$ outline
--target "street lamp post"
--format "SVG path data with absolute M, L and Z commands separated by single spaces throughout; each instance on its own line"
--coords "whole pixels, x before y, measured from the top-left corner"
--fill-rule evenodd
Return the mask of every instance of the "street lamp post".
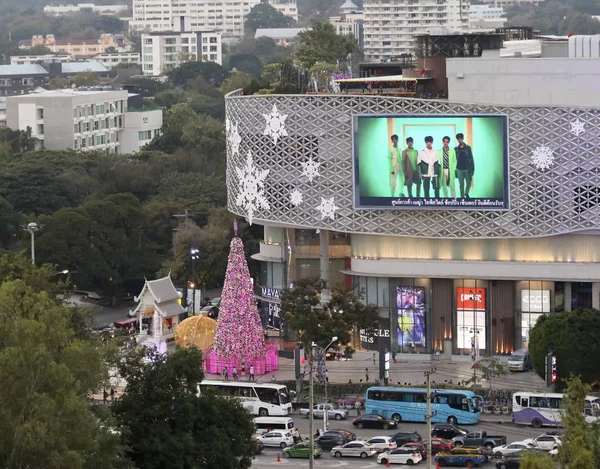
M 25 231 L 29 232 L 31 235 L 31 261 L 35 266 L 35 232 L 36 232 L 43 228 L 43 225 L 39 225 L 34 222 L 32 222 L 27 225 L 23 225 L 22 228 Z
M 314 396 L 314 392 L 313 379 L 314 381 L 313 371 L 314 355 L 317 344 L 313 342 L 311 348 L 310 354 L 309 379 L 309 450 L 309 469 L 314 469 Z M 330 343 L 326 348 L 325 351 L 334 343 L 339 339 L 335 335 Z M 324 410 L 324 416 L 327 412 L 327 409 Z
M 325 390 L 325 400 L 324 405 L 325 403 L 324 415 L 323 420 L 324 418 L 324 432 L 328 430 L 328 391 L 327 386 L 328 388 L 327 371 L 325 364 L 325 384 L 324 382 Z M 338 340 L 336 335 L 329 344 L 325 347 L 323 356 L 326 363 L 327 355 L 327 350 Z

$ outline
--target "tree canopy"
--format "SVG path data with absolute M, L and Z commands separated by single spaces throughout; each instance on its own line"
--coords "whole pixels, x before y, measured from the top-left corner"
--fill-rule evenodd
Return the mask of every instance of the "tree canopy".
M 309 30 L 299 33 L 299 44 L 295 52 L 296 58 L 303 67 L 309 69 L 318 62 L 322 62 L 332 64 L 336 64 L 338 60 L 344 60 L 350 54 L 359 53 L 360 49 L 356 40 L 352 35 L 348 36 L 338 35 L 335 31 L 333 25 L 327 22 L 315 24 L 312 30 Z
M 557 313 L 541 317 L 532 330 L 530 336 L 529 350 L 533 366 L 540 377 L 545 378 L 545 357 L 551 351 L 557 356 L 558 387 L 562 387 L 562 380 L 572 373 L 580 376 L 585 383 L 592 383 L 600 380 L 600 367 L 592 360 L 582 360 L 581 357 L 590 356 L 595 356 L 600 353 L 600 343 L 598 339 L 600 335 L 600 311 L 592 309 L 579 309 L 572 312 Z
M 268 3 L 259 3 L 251 8 L 250 12 L 246 15 L 245 26 L 246 32 L 253 34 L 258 28 L 286 28 L 294 26 L 295 22 L 291 17 L 287 16 L 276 9 Z
M 228 73 L 226 69 L 220 65 L 214 62 L 203 62 L 192 61 L 184 63 L 168 72 L 169 81 L 175 86 L 184 88 L 189 87 L 191 83 L 196 77 L 200 76 L 215 87 L 220 86 L 224 80 L 228 77 Z

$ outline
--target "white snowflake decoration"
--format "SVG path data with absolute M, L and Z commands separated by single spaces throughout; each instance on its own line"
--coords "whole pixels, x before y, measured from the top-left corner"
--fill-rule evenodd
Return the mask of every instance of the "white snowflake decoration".
M 335 212 L 340 208 L 335 205 L 334 201 L 334 197 L 328 198 L 321 197 L 321 202 L 317 209 L 321 214 L 321 220 L 324 220 L 325 218 L 329 218 L 333 221 L 335 218 Z
M 276 146 L 277 140 L 282 137 L 288 135 L 288 134 L 285 128 L 285 121 L 288 116 L 279 113 L 275 104 L 274 103 L 271 113 L 267 114 L 263 114 L 264 118 L 266 119 L 266 123 L 264 133 L 265 136 L 271 136 L 273 139 Z
M 585 132 L 585 124 L 578 119 L 575 120 L 570 123 L 571 127 L 570 132 L 576 135 L 577 136 L 581 135 L 580 134 Z
M 241 168 L 236 168 L 236 172 L 240 182 L 240 191 L 236 199 L 236 205 L 244 208 L 247 213 L 249 224 L 252 225 L 253 218 L 255 210 L 260 209 L 270 210 L 270 205 L 264 192 L 264 182 L 270 170 L 261 170 L 254 165 L 253 159 L 250 150 L 247 157 L 245 166 Z
M 319 176 L 319 169 L 320 163 L 315 161 L 310 157 L 308 161 L 304 162 L 300 162 L 303 168 L 302 175 L 308 178 L 309 182 L 312 182 L 315 177 Z
M 543 145 L 534 149 L 531 159 L 532 164 L 538 169 L 543 170 L 550 168 L 554 163 L 554 156 L 553 151 L 548 147 Z
M 239 133 L 237 124 L 229 123 L 229 130 L 227 133 L 227 142 L 231 151 L 231 156 L 238 155 L 239 157 L 239 147 L 242 139 Z
M 231 122 L 229 118 L 226 118 L 225 124 L 226 128 L 226 136 L 229 136 L 231 126 Z
M 290 194 L 290 201 L 292 205 L 296 207 L 300 205 L 303 201 L 303 196 L 302 192 L 297 189 L 293 189 Z

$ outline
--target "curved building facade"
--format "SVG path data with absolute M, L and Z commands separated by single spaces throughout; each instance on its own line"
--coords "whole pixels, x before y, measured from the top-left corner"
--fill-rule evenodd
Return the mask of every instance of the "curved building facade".
M 431 353 L 438 348 L 456 354 L 470 354 L 473 338 L 481 351 L 502 354 L 527 345 L 529 330 L 541 314 L 600 305 L 600 108 L 534 107 L 508 107 L 365 95 L 275 95 L 243 96 L 232 93 L 226 97 L 228 146 L 227 163 L 228 209 L 265 227 L 265 238 L 256 257 L 263 263 L 257 294 L 264 299 L 265 320 L 277 328 L 279 291 L 298 278 L 320 274 L 330 285 L 341 282 L 356 285 L 369 303 L 379 304 L 384 325 L 375 337 L 361 336 L 366 347 L 382 344 L 401 353 Z M 425 161 L 423 134 L 434 133 L 435 171 L 421 165 L 402 169 L 406 136 L 414 136 L 415 158 Z M 456 135 L 461 133 L 472 148 L 474 171 L 466 180 L 462 148 L 457 146 Z M 422 174 L 423 193 L 408 198 L 408 171 Z M 429 186 L 431 197 L 425 197 L 425 181 L 430 173 L 432 187 L 437 176 L 443 196 Z M 449 153 L 442 150 L 441 135 L 452 138 Z M 399 135 L 398 154 L 391 146 L 392 135 Z M 497 119 L 500 124 L 493 130 L 485 119 Z M 459 181 L 468 194 L 459 194 Z

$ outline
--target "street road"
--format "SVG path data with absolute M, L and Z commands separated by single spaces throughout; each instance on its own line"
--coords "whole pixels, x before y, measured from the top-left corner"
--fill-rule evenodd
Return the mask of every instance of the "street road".
M 512 442 L 535 437 L 543 433 L 541 429 L 533 429 L 529 427 L 516 426 L 512 424 L 499 424 L 492 420 L 481 420 L 478 425 L 462 427 L 468 430 L 480 429 L 491 435 L 507 435 L 507 442 Z M 365 440 L 375 436 L 386 435 L 392 435 L 398 431 L 417 431 L 425 440 L 427 433 L 425 423 L 400 423 L 397 430 L 378 430 L 366 429 L 358 430 L 352 424 L 352 419 L 356 416 L 353 410 L 351 417 L 346 420 L 330 421 L 330 429 L 346 429 L 356 434 L 358 440 Z M 281 462 L 277 463 L 277 455 L 282 453 L 279 448 L 264 448 L 263 452 L 255 458 L 252 468 L 263 469 L 275 467 L 288 468 L 308 468 L 308 461 L 300 459 L 285 459 L 281 456 Z M 385 467 L 376 463 L 376 457 L 365 460 L 358 458 L 344 458 L 338 459 L 330 455 L 330 450 L 324 450 L 323 456 L 315 461 L 315 467 L 326 468 L 344 468 L 361 469 Z M 302 437 L 308 436 L 309 420 L 305 417 L 297 414 L 291 415 Z M 315 420 L 315 430 L 323 427 L 323 420 Z M 496 466 L 493 460 L 488 463 L 479 467 L 491 468 Z M 426 467 L 426 461 L 419 463 L 419 467 Z M 393 465 L 398 468 L 402 465 Z

